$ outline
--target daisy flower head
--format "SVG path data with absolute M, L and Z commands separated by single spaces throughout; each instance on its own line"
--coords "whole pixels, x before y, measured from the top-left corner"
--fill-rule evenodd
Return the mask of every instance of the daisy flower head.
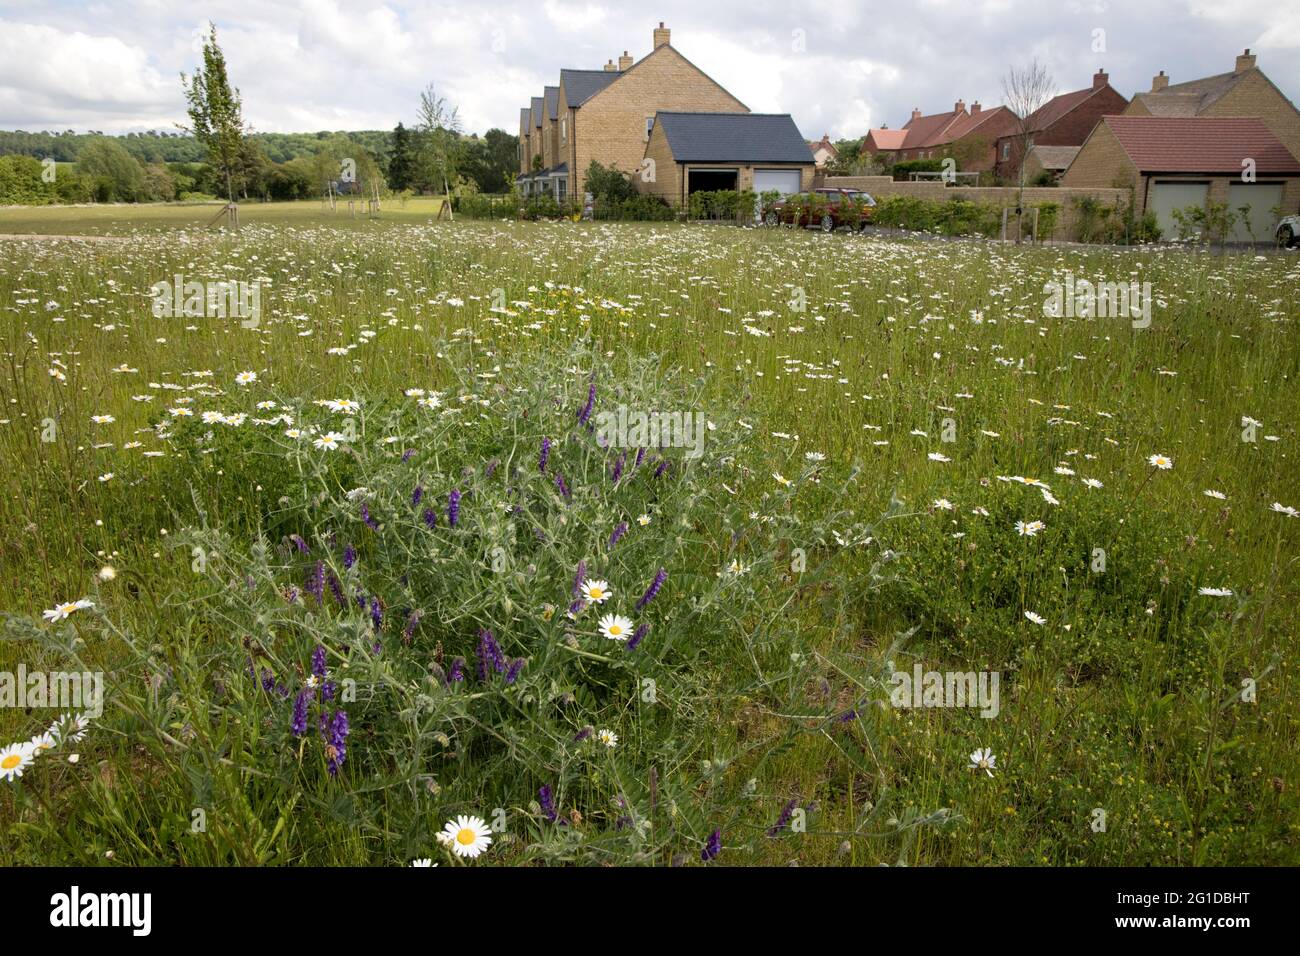
M 1216 490 L 1210 489 L 1203 490 L 1203 495 L 1218 500 L 1226 500 L 1227 498 L 1226 494 Z
M 602 617 L 599 623 L 600 630 L 604 637 L 612 640 L 621 641 L 626 641 L 632 628 L 632 621 L 625 616 L 610 614 Z
M 638 524 L 643 527 L 649 525 L 651 522 L 651 517 L 647 514 L 642 514 L 636 519 Z
M 351 415 L 360 409 L 360 403 L 354 400 L 343 398 L 345 399 L 328 400 L 324 402 L 325 407 L 332 411 L 338 412 Z
M 954 511 L 954 506 L 952 502 L 945 498 L 939 498 L 934 500 L 932 506 L 935 510 L 948 511 Z
M 0 750 L 0 779 L 11 780 L 17 777 L 21 777 L 26 768 L 34 761 L 35 752 L 31 744 L 23 743 L 13 743 Z
M 1233 590 L 1228 588 L 1210 587 L 1200 587 L 1198 593 L 1203 596 L 1225 597 L 1234 595 Z
M 581 588 L 582 595 L 589 603 L 604 603 L 612 593 L 612 590 L 606 581 L 600 580 L 583 581 Z
M 46 621 L 53 623 L 67 618 L 74 612 L 94 606 L 92 601 L 85 599 L 80 599 L 76 601 L 59 604 L 54 608 L 43 611 L 43 616 Z
M 614 748 L 618 743 L 618 735 L 611 730 L 605 729 L 600 729 L 596 735 L 596 739 L 607 748 Z
M 1294 518 L 1300 515 L 1296 508 L 1284 505 L 1279 502 L 1274 502 L 1271 506 L 1272 511 Z
M 1036 625 L 1043 625 L 1047 620 L 1033 611 L 1026 611 L 1024 614 L 1025 618 Z
M 990 748 L 978 748 L 970 754 L 968 768 L 970 769 L 983 770 L 987 773 L 989 777 L 993 776 L 992 770 L 996 767 L 996 757 L 993 753 Z
M 104 414 L 102 415 L 95 415 L 91 417 L 92 422 L 96 424 L 108 424 L 116 421 L 115 416 L 108 414 Z
M 1015 527 L 1018 534 L 1022 536 L 1034 537 L 1046 527 L 1042 521 L 1036 520 L 1031 522 L 1017 521 Z
M 483 853 L 492 842 L 490 831 L 481 817 L 460 815 L 453 821 L 448 821 L 439 837 L 457 856 L 473 858 Z
M 1166 456 L 1158 454 L 1154 454 L 1148 457 L 1148 462 L 1151 467 L 1161 470 L 1168 470 L 1172 468 L 1173 464 L 1172 460 Z
M 53 749 L 58 745 L 58 740 L 51 730 L 46 730 L 32 738 L 28 745 L 31 749 L 34 757 Z
M 1099 480 L 1094 478 L 1084 478 L 1081 483 L 1086 487 L 1091 489 L 1095 489 L 1103 487 L 1103 483 Z
M 410 864 L 411 867 L 417 867 L 428 868 L 438 866 L 429 858 L 419 858 L 417 859 L 413 859 Z
M 237 374 L 235 378 L 236 383 L 242 385 L 251 384 L 257 380 L 257 373 L 253 371 L 244 371 Z
M 951 461 L 950 458 L 938 452 L 930 452 L 927 456 L 929 460 L 942 463 L 946 463 Z
M 323 450 L 336 450 L 341 442 L 347 437 L 342 434 L 331 431 L 313 440 L 313 445 L 317 448 Z

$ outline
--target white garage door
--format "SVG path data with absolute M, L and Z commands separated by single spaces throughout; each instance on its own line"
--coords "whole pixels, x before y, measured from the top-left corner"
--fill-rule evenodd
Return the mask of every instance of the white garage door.
M 801 171 L 796 169 L 754 169 L 754 191 L 759 194 L 774 190 L 778 191 L 783 195 L 799 192 L 801 187 Z
M 1232 237 L 1234 241 L 1245 242 L 1254 241 L 1267 243 L 1271 241 L 1276 218 L 1271 210 L 1282 203 L 1282 183 L 1236 183 L 1229 186 L 1228 195 L 1229 211 L 1237 217 Z M 1244 206 L 1250 206 L 1249 211 L 1246 215 L 1240 210 Z
M 1181 210 L 1189 206 L 1205 207 L 1209 183 L 1199 182 L 1157 182 L 1152 183 L 1149 209 L 1156 214 L 1165 241 L 1179 238 L 1178 225 L 1171 212 L 1176 209 Z

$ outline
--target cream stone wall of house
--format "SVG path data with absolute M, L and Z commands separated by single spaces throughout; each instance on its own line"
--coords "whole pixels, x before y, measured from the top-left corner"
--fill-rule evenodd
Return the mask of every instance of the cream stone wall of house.
M 1114 187 L 1138 189 L 1140 176 L 1135 166 L 1112 131 L 1103 122 L 1097 126 L 1081 148 L 1061 180 L 1061 187 Z
M 643 159 L 653 162 L 653 178 L 647 180 L 643 175 L 635 177 L 636 184 L 642 192 L 659 197 L 672 204 L 678 203 L 682 190 L 682 182 L 681 169 L 674 160 L 666 136 L 661 127 L 656 126 L 652 131 L 649 143 L 645 147 Z
M 1205 111 L 1204 116 L 1258 116 L 1295 157 L 1300 158 L 1300 111 L 1257 69 L 1253 69 L 1228 92 Z
M 747 107 L 687 60 L 665 41 L 611 84 L 593 96 L 576 111 L 570 182 L 572 194 L 580 197 L 584 191 L 586 171 L 593 159 L 607 166 L 614 166 L 626 173 L 634 173 L 639 167 L 647 146 L 647 122 L 659 111 L 714 112 L 750 112 Z M 657 38 L 668 31 L 655 30 Z

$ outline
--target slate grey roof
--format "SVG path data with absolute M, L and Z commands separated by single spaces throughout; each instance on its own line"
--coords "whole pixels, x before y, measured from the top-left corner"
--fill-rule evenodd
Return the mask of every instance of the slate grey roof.
M 549 119 L 553 120 L 558 118 L 558 102 L 559 86 L 546 86 L 544 89 L 544 95 L 546 110 L 546 114 Z
M 521 128 L 527 128 L 531 117 L 531 109 L 528 107 L 523 107 L 520 112 L 520 118 Z
M 544 106 L 544 97 L 531 97 L 531 118 L 533 126 L 540 128 L 542 124 L 542 118 Z
M 742 163 L 769 162 L 814 164 L 813 154 L 789 114 L 661 112 L 655 114 L 655 125 L 661 125 L 675 162 L 735 162 Z
M 566 92 L 567 105 L 572 108 L 578 107 L 623 74 L 617 71 L 593 70 L 561 69 L 561 80 Z

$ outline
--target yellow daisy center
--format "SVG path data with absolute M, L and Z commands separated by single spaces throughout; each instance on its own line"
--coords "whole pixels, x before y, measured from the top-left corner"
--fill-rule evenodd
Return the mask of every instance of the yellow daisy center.
M 614 624 L 609 626 L 609 633 L 612 635 L 617 635 L 621 634 L 623 629 L 618 624 Z
M 456 835 L 456 841 L 462 845 L 468 846 L 473 844 L 477 839 L 477 833 L 473 829 L 467 828 L 461 828 Z
M 600 600 L 603 596 L 603 590 L 599 588 L 594 587 L 589 590 L 589 596 L 594 600 Z
M 16 767 L 23 761 L 19 754 L 10 754 L 0 761 L 0 769 L 10 770 Z

